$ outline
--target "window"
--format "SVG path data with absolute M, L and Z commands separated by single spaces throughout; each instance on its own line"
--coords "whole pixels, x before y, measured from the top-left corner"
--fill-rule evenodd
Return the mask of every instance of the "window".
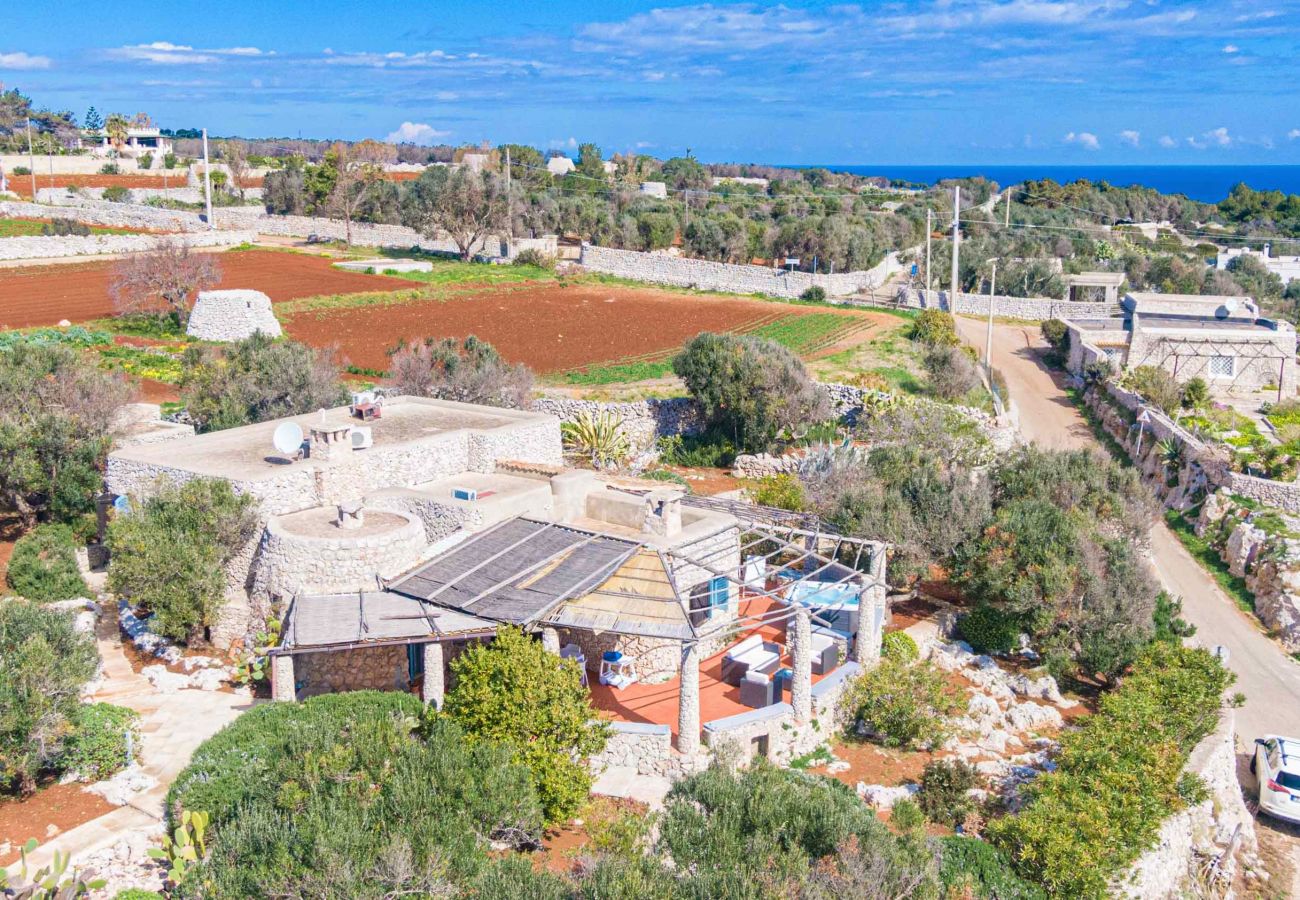
M 1114 347 L 1103 348 L 1103 353 L 1108 361 L 1116 368 L 1122 367 L 1123 357 L 1123 349 Z
M 697 626 L 709 619 L 720 609 L 725 612 L 729 599 L 729 583 L 726 577 L 718 577 L 706 582 L 701 583 L 692 588 L 689 599 L 690 621 Z
M 1236 360 L 1235 356 L 1210 356 L 1208 364 L 1208 373 L 1211 378 L 1231 378 L 1235 376 L 1235 364 Z

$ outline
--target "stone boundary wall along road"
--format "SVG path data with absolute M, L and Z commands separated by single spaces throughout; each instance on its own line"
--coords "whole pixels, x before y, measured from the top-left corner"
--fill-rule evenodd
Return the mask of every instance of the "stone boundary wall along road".
M 156 209 L 144 206 L 98 200 L 79 200 L 55 205 L 16 201 L 0 201 L 0 216 L 43 219 L 66 218 L 86 224 L 110 227 L 133 228 L 172 232 L 181 231 L 192 232 L 209 230 L 199 214 L 182 211 Z
M 832 297 L 847 296 L 882 285 L 886 279 L 901 267 L 893 253 L 872 270 L 832 274 L 816 274 L 750 265 L 742 265 L 596 246 L 583 243 L 580 263 L 587 270 L 640 281 L 706 290 L 744 294 L 758 294 L 791 299 L 797 298 L 810 287 L 820 286 Z
M 43 236 L 28 236 L 0 239 L 0 261 L 55 259 L 69 257 L 114 255 L 154 250 L 162 241 L 175 240 L 195 248 L 219 248 L 235 246 L 255 239 L 256 235 L 250 232 L 235 232 L 231 231 L 167 236 L 139 235 Z
M 1049 298 L 1029 298 L 993 295 L 993 309 L 995 317 L 1040 321 L 1056 318 L 1104 318 L 1119 315 L 1122 311 L 1120 305 L 1115 303 L 1066 301 Z M 990 297 L 986 294 L 959 293 L 954 297 L 947 291 L 922 291 L 902 289 L 897 296 L 902 307 L 917 309 L 938 309 L 956 314 L 988 316 Z

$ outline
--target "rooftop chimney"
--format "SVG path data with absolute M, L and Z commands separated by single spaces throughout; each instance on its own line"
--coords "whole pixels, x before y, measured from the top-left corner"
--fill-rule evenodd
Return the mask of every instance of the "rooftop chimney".
M 674 537 L 680 534 L 682 528 L 681 509 L 684 492 L 676 489 L 657 489 L 645 495 L 646 507 L 642 530 L 648 533 L 664 537 Z

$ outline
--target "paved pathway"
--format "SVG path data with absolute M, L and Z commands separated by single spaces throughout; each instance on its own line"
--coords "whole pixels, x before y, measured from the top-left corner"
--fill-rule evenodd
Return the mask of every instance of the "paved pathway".
M 158 780 L 157 786 L 136 796 L 131 803 L 65 832 L 41 845 L 30 857 L 34 869 L 47 863 L 55 850 L 72 853 L 74 864 L 77 858 L 115 843 L 133 829 L 155 829 L 162 822 L 166 792 L 199 744 L 253 705 L 254 701 L 231 693 L 185 690 L 170 694 L 158 693 L 146 678 L 134 672 L 123 652 L 115 616 L 106 610 L 98 621 L 96 639 L 104 670 L 104 682 L 92 699 L 128 707 L 140 713 L 141 744 L 139 753 L 144 772 Z

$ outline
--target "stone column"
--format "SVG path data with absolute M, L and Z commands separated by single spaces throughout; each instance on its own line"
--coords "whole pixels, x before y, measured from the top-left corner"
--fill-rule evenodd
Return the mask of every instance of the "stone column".
M 681 648 L 681 661 L 679 695 L 678 750 L 684 755 L 695 755 L 700 749 L 700 706 L 699 651 L 698 644 L 683 642 Z
M 272 667 L 271 682 L 273 699 L 277 701 L 287 701 L 292 702 L 296 700 L 296 692 L 294 662 L 293 657 L 288 654 L 280 654 L 272 658 Z
M 791 703 L 793 707 L 795 723 L 801 725 L 811 721 L 812 703 L 811 691 L 812 683 L 811 658 L 811 610 L 804 606 L 796 606 L 795 617 L 787 622 L 787 644 L 792 660 L 793 678 L 791 690 Z
M 859 595 L 859 620 L 854 649 L 854 659 L 864 669 L 872 667 L 880 660 L 887 604 L 886 595 L 887 587 L 883 582 L 871 585 Z
M 433 704 L 438 711 L 442 709 L 445 691 L 444 676 L 444 655 L 442 642 L 432 641 L 423 645 L 423 679 L 421 696 L 425 704 Z
M 559 656 L 561 650 L 558 632 L 555 628 L 549 627 L 543 627 L 541 631 L 541 637 L 543 648 L 546 652 Z

